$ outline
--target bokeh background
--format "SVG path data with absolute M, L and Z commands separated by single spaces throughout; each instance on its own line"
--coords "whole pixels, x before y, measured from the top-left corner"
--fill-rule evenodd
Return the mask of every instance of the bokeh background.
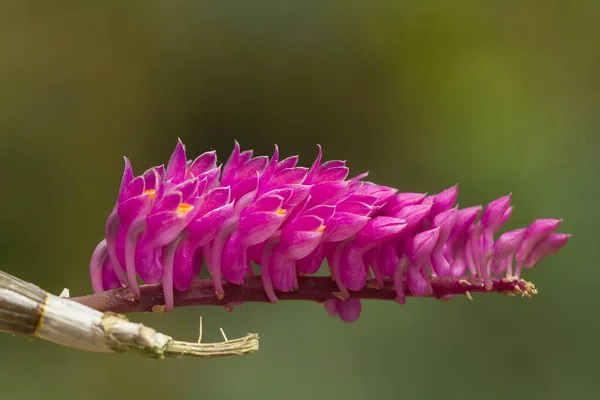
M 428 299 L 410 300 L 404 308 L 390 302 L 365 302 L 360 320 L 352 325 L 328 317 L 323 309 L 310 303 L 247 304 L 230 314 L 218 308 L 182 308 L 168 314 L 130 316 L 180 339 L 195 340 L 199 315 L 204 317 L 205 340 L 220 340 L 219 326 L 231 337 L 260 332 L 262 349 L 252 356 L 217 360 L 172 360 L 159 362 L 130 355 L 89 354 L 22 337 L 0 336 L 0 397 L 4 399 L 206 398 L 289 399 L 322 398 L 365 399 L 513 398 L 556 399 L 597 394 L 600 349 L 598 211 L 600 99 L 600 2 L 590 1 L 265 1 L 4 1 L 0 2 L 0 167 L 3 172 L 0 205 L 0 268 L 57 293 L 68 286 L 74 296 L 89 293 L 88 260 L 115 200 L 124 155 L 129 156 L 138 172 L 167 160 L 179 136 L 192 156 L 215 148 L 224 162 L 237 138 L 243 146 L 268 155 L 276 142 L 285 156 L 299 153 L 305 166 L 311 163 L 318 143 L 324 146 L 326 159 L 347 159 L 354 173 L 369 170 L 374 181 L 408 191 L 436 192 L 459 182 L 461 206 L 483 204 L 511 191 L 516 207 L 509 229 L 541 217 L 565 218 L 561 231 L 574 233 L 568 247 L 526 274 L 541 290 L 533 300 L 490 295 L 444 303 Z

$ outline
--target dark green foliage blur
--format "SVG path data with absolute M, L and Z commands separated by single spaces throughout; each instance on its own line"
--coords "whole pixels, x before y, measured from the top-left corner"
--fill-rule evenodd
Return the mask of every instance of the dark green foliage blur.
M 591 396 L 598 391 L 600 254 L 597 242 L 600 148 L 600 2 L 588 1 L 236 1 L 24 1 L 0 2 L 0 165 L 3 175 L 0 202 L 0 268 L 57 293 L 69 286 L 73 295 L 89 294 L 88 263 L 90 254 L 103 234 L 104 222 L 115 201 L 124 155 L 129 156 L 137 173 L 168 160 L 178 136 L 186 143 L 190 157 L 215 148 L 224 162 L 237 138 L 244 147 L 269 155 L 277 142 L 284 156 L 300 154 L 303 165 L 310 165 L 320 143 L 327 159 L 346 159 L 355 174 L 369 169 L 371 180 L 407 191 L 435 192 L 459 182 L 461 207 L 485 203 L 511 191 L 516 208 L 508 228 L 525 225 L 539 217 L 565 218 L 561 231 L 574 234 L 566 248 L 524 275 L 541 289 L 533 300 L 493 295 L 457 298 L 448 303 L 425 299 L 409 300 L 403 308 L 391 302 L 365 302 L 360 320 L 350 326 L 329 317 L 323 309 L 311 303 L 247 304 L 230 314 L 219 308 L 187 308 L 164 315 L 130 316 L 180 339 L 196 340 L 199 316 L 204 316 L 204 340 L 220 340 L 219 326 L 231 337 L 258 331 L 262 349 L 252 356 L 217 360 L 171 360 L 162 362 L 125 355 L 87 354 L 40 341 L 0 334 L 0 399 L 170 399 L 471 399 L 558 399 Z

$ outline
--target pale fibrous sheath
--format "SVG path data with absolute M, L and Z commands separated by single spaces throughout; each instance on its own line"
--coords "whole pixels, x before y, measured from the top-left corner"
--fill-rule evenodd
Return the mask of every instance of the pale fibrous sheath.
M 258 335 L 249 334 L 241 338 L 214 343 L 201 343 L 177 341 L 170 337 L 142 324 L 131 322 L 123 315 L 109 312 L 101 312 L 68 299 L 53 295 L 34 285 L 0 270 L 0 331 L 37 337 L 64 346 L 92 352 L 112 353 L 133 352 L 143 356 L 159 359 L 186 356 L 205 358 L 247 354 L 258 350 Z

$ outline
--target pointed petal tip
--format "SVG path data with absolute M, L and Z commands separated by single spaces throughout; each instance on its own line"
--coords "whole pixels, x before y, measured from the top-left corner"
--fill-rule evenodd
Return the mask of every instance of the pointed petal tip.
M 271 160 L 275 160 L 273 161 L 278 162 L 279 158 L 279 148 L 277 144 L 274 144 L 274 149 L 273 154 L 271 158 Z

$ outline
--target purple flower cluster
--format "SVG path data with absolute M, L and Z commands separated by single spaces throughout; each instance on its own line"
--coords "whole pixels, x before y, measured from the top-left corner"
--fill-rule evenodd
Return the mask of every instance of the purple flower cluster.
M 252 263 L 259 264 L 265 292 L 271 301 L 277 302 L 276 291 L 287 292 L 297 288 L 299 276 L 315 274 L 326 260 L 342 299 L 350 299 L 352 291 L 360 291 L 372 276 L 381 287 L 386 279 L 393 279 L 399 304 L 405 302 L 405 284 L 414 296 L 426 296 L 431 293 L 431 276 L 454 277 L 478 276 L 490 289 L 493 277 L 519 276 L 523 268 L 531 268 L 543 258 L 557 251 L 565 245 L 570 235 L 555 232 L 562 221 L 551 219 L 537 220 L 526 228 L 505 232 L 495 239 L 495 235 L 512 213 L 511 196 L 504 196 L 483 207 L 458 208 L 455 204 L 459 188 L 455 186 L 434 195 L 415 193 L 399 193 L 396 189 L 364 181 L 365 174 L 348 179 L 349 170 L 344 161 L 322 162 L 321 148 L 311 168 L 297 167 L 297 155 L 280 161 L 277 147 L 272 157 L 253 157 L 252 151 L 241 151 L 237 141 L 229 160 L 223 165 L 218 165 L 215 151 L 207 152 L 188 162 L 183 144 L 179 142 L 167 166 L 154 167 L 136 177 L 127 158 L 117 202 L 107 221 L 104 240 L 96 247 L 89 266 L 94 292 L 126 286 L 139 298 L 138 278 L 147 283 L 162 282 L 167 311 L 173 308 L 173 290 L 185 291 L 199 274 L 204 261 L 211 275 L 218 298 L 224 295 L 222 279 L 238 285 L 253 272 Z M 331 316 L 339 315 L 345 321 L 354 320 L 360 312 L 360 301 L 330 300 L 324 305 Z

